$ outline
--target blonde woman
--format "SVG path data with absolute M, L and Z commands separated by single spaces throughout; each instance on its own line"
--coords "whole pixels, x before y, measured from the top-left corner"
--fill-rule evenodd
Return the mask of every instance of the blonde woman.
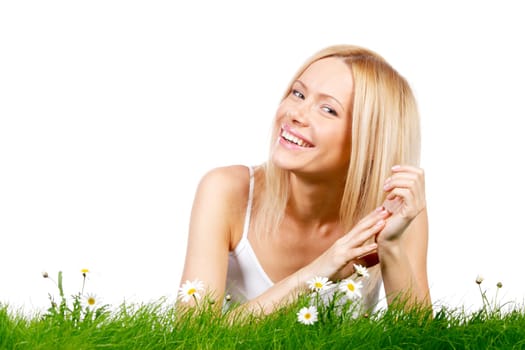
M 371 277 L 363 294 L 367 305 L 374 306 L 382 284 L 389 303 L 397 297 L 405 297 L 409 304 L 430 305 L 430 300 L 426 266 L 428 231 L 423 170 L 418 167 L 420 144 L 419 116 L 413 94 L 407 82 L 378 54 L 362 47 L 342 45 L 325 48 L 309 59 L 293 78 L 276 112 L 269 158 L 263 165 L 251 167 L 238 165 L 216 168 L 204 175 L 197 189 L 191 215 L 187 251 L 181 282 L 201 280 L 206 290 L 221 299 L 226 295 L 247 310 L 269 313 L 295 297 L 312 278 L 320 276 L 336 281 L 351 276 L 356 263 L 368 265 Z

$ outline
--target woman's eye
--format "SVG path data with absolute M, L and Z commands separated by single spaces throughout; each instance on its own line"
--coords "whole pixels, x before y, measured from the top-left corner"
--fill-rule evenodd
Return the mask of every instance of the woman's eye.
M 291 93 L 296 97 L 301 98 L 299 99 L 304 99 L 304 95 L 300 92 L 298 90 L 292 89 Z
M 322 109 L 325 112 L 333 115 L 336 116 L 338 115 L 336 111 L 333 109 L 327 106 L 323 106 Z

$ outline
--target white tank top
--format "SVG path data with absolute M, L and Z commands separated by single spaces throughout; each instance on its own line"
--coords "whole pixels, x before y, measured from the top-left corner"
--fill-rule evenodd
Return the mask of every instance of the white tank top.
M 254 185 L 254 171 L 252 167 L 249 167 L 250 177 L 249 190 L 249 194 L 242 236 L 236 247 L 229 254 L 229 261 L 228 266 L 225 297 L 226 295 L 225 304 L 226 308 L 231 303 L 241 303 L 254 298 L 261 294 L 268 289 L 274 284 L 264 271 L 248 239 L 248 234 L 250 223 Z M 229 301 L 228 295 L 231 299 Z

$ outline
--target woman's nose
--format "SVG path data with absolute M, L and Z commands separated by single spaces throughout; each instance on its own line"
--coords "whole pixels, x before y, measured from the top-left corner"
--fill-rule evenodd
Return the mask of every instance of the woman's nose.
M 293 124 L 304 126 L 304 125 L 308 125 L 308 117 L 306 111 L 302 109 L 293 109 L 295 110 L 290 110 L 287 112 L 288 116 Z

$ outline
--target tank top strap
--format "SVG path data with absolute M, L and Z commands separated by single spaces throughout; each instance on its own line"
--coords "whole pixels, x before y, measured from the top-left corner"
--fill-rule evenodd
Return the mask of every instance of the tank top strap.
M 244 223 L 242 238 L 247 239 L 248 232 L 250 224 L 251 214 L 252 204 L 253 200 L 254 182 L 254 170 L 252 166 L 248 166 L 250 176 L 249 189 L 249 194 Z

